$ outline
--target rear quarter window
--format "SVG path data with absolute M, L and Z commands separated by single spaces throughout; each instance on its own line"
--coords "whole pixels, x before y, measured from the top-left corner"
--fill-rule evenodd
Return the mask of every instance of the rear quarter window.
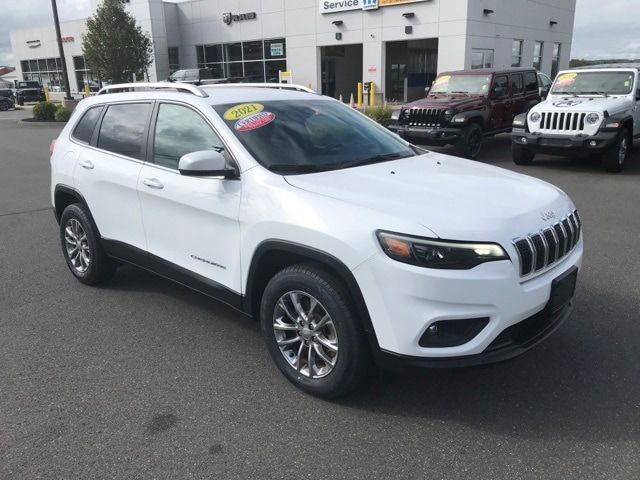
M 75 139 L 87 144 L 90 143 L 94 130 L 103 108 L 103 105 L 90 108 L 84 113 L 80 120 L 76 125 L 71 136 Z

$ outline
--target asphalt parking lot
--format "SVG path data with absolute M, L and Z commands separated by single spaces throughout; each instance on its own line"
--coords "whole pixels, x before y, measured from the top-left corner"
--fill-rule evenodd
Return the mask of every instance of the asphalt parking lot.
M 293 388 L 273 366 L 262 343 L 257 323 L 193 292 L 133 268 L 121 268 L 112 283 L 100 288 L 89 288 L 72 279 L 60 252 L 57 227 L 50 209 L 48 145 L 61 128 L 19 125 L 16 120 L 23 112 L 1 112 L 0 125 L 0 479 L 260 478 L 621 479 L 640 479 L 640 153 L 640 141 L 623 174 L 605 174 L 596 161 L 542 158 L 532 167 L 516 168 L 511 161 L 507 134 L 490 140 L 480 159 L 484 162 L 531 174 L 558 185 L 574 198 L 584 222 L 585 258 L 577 290 L 578 303 L 573 317 L 547 342 L 514 361 L 482 369 L 408 372 L 402 375 L 378 375 L 358 394 L 337 402 L 319 401 Z

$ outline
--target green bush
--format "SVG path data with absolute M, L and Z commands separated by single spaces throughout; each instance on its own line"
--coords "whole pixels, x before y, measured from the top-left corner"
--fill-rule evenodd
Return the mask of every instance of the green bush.
M 374 107 L 369 107 L 365 108 L 364 112 L 367 116 L 371 118 L 380 124 L 386 127 L 391 123 L 391 116 L 393 112 L 392 108 L 386 105 L 381 105 Z
M 55 121 L 60 122 L 66 122 L 70 119 L 71 112 L 70 110 L 61 105 L 59 105 L 56 110 L 54 116 Z
M 55 103 L 42 101 L 37 103 L 33 108 L 33 118 L 38 121 L 54 121 L 55 119 L 56 107 Z

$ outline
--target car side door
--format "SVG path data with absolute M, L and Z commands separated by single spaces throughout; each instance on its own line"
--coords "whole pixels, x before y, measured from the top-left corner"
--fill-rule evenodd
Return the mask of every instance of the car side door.
M 512 124 L 513 118 L 517 115 L 526 111 L 527 109 L 527 100 L 525 95 L 523 77 L 521 73 L 515 73 L 509 75 L 509 80 L 511 95 L 511 110 L 510 115 L 511 117 L 509 123 Z
M 497 130 L 507 128 L 511 125 L 510 117 L 511 113 L 509 85 L 509 81 L 508 76 L 504 74 L 500 74 L 495 76 L 490 92 L 492 108 L 491 110 L 489 130 Z
M 236 165 L 226 146 L 204 115 L 192 106 L 177 102 L 162 101 L 156 105 L 151 122 L 147 162 L 143 167 L 139 178 L 138 189 L 151 264 L 171 278 L 177 274 L 188 277 L 184 282 L 200 279 L 218 291 L 236 293 L 241 293 L 240 268 L 240 237 L 239 214 L 241 194 L 241 183 L 239 179 L 227 179 L 219 177 L 199 177 L 182 175 L 178 169 L 180 159 L 183 155 L 197 151 L 208 150 L 222 151 L 230 164 Z
M 634 131 L 633 133 L 634 137 L 640 136 L 640 73 L 636 73 L 635 98 L 635 103 L 633 108 L 634 126 Z
M 73 133 L 71 139 L 82 147 L 74 171 L 74 179 L 75 187 L 85 199 L 102 238 L 115 241 L 141 249 L 146 249 L 146 245 L 137 190 L 138 177 L 142 168 L 146 147 L 148 127 L 154 103 L 148 102 L 117 103 L 92 107 L 86 112 Z M 88 115 L 97 115 L 96 124 L 89 136 L 78 131 Z

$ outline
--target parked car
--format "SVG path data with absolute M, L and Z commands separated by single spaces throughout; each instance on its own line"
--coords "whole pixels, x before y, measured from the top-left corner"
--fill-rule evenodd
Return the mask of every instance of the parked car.
M 513 159 L 516 164 L 527 165 L 532 163 L 536 154 L 541 153 L 568 156 L 600 156 L 604 169 L 610 172 L 621 172 L 631 151 L 633 138 L 640 137 L 640 64 L 612 64 L 606 65 L 585 67 L 559 72 L 546 100 L 527 113 L 514 118 L 512 140 Z
M 211 70 L 204 68 L 194 69 L 179 70 L 170 75 L 168 79 L 169 82 L 189 83 L 195 85 L 201 85 L 223 83 L 227 83 L 227 79 L 213 78 Z
M 15 107 L 15 105 L 12 97 L 0 96 L 0 111 L 6 111 Z
M 13 99 L 14 95 L 13 90 L 10 85 L 11 84 L 2 84 L 4 85 L 0 85 L 0 97 L 9 98 Z
M 570 314 L 574 306 L 573 296 L 583 251 L 580 216 L 567 194 L 543 181 L 484 164 L 419 149 L 341 102 L 289 84 L 266 89 L 241 84 L 209 87 L 181 86 L 176 93 L 161 83 L 134 85 L 140 91 L 108 93 L 133 87 L 114 85 L 81 102 L 53 145 L 51 161 L 51 195 L 64 258 L 72 274 L 84 284 L 95 285 L 112 277 L 119 262 L 137 265 L 217 299 L 259 320 L 270 356 L 287 379 L 308 393 L 333 398 L 357 387 L 374 361 L 383 366 L 463 367 L 505 360 L 525 352 L 551 334 Z
M 16 89 L 15 93 L 16 101 L 19 105 L 23 105 L 24 102 L 33 101 L 41 101 L 45 100 L 45 97 L 43 89 L 41 85 L 38 81 L 17 81 L 16 84 Z
M 455 145 L 460 153 L 467 158 L 475 158 L 479 155 L 485 136 L 510 131 L 515 116 L 528 110 L 541 101 L 537 74 L 534 69 L 482 70 L 447 72 L 439 75 L 428 90 L 426 97 L 404 106 L 393 115 L 394 122 L 389 128 L 408 141 L 419 144 L 441 146 L 449 144 Z

